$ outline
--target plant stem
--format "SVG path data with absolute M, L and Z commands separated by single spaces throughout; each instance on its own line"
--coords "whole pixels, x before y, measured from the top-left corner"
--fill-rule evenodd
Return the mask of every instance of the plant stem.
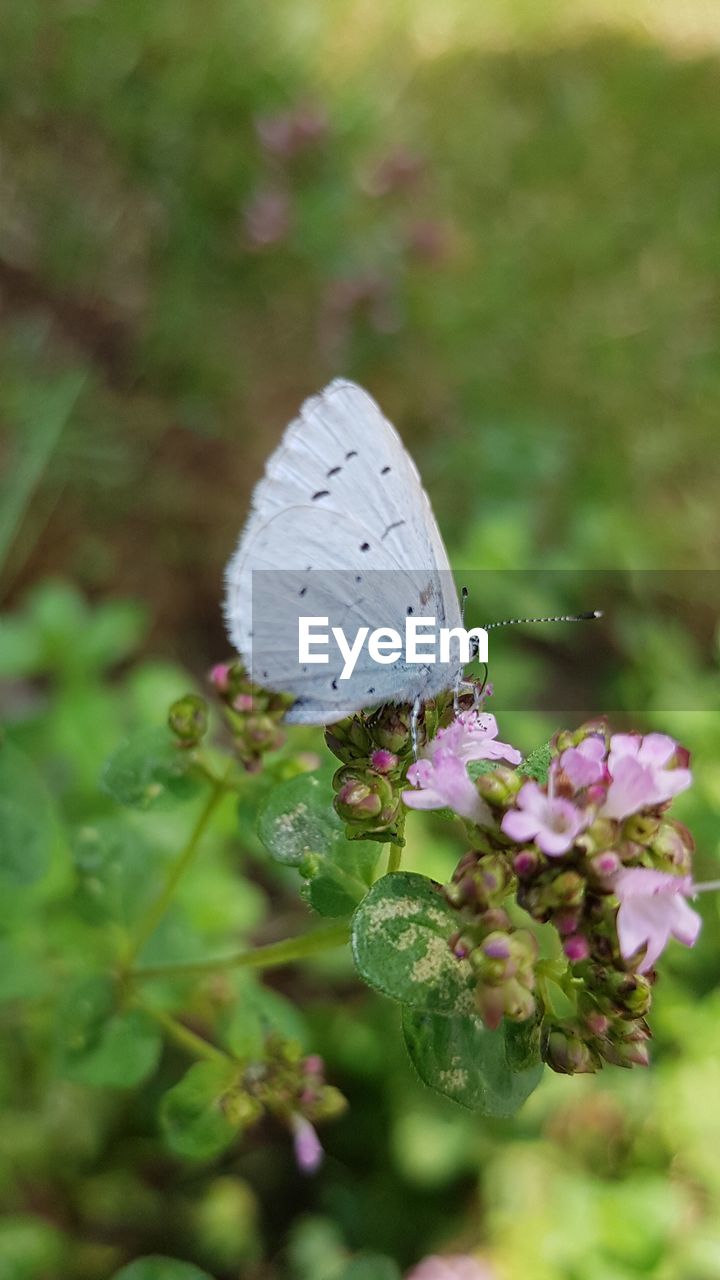
M 224 778 L 215 781 L 211 788 L 204 806 L 197 818 L 186 844 L 170 870 L 163 889 L 156 899 L 150 905 L 140 921 L 134 938 L 127 953 L 123 967 L 126 972 L 131 969 L 136 959 L 155 930 L 170 904 L 178 884 L 193 860 L 203 834 L 212 815 L 226 791 Z
M 393 842 L 390 846 L 387 865 L 387 873 L 396 872 L 400 867 L 402 858 L 402 846 Z
M 405 823 L 405 813 L 402 809 L 398 818 L 397 829 L 397 841 L 391 844 L 388 855 L 387 872 L 389 873 L 397 871 L 400 867 L 402 859 L 402 853 L 404 845 L 403 839 Z
M 262 969 L 284 965 L 344 944 L 350 939 L 350 925 L 344 922 L 322 927 L 302 935 L 222 957 L 203 961 L 152 966 L 140 966 L 129 971 L 128 976 L 137 980 L 165 977 L 180 977 L 215 973 L 222 970 L 240 968 L 251 968 Z
M 231 1062 L 229 1055 L 198 1035 L 165 1011 L 140 1000 L 134 1000 L 135 1005 L 161 1025 L 166 1032 L 170 1039 L 196 1057 L 213 1062 Z

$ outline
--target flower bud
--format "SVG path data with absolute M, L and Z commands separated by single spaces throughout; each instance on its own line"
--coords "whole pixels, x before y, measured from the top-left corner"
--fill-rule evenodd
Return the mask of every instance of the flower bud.
M 591 856 L 588 860 L 588 870 L 591 878 L 599 887 L 609 888 L 611 880 L 621 867 L 621 860 L 613 849 L 606 849 Z
M 542 865 L 542 858 L 539 852 L 533 849 L 522 849 L 513 857 L 513 869 L 520 879 L 530 879 Z
M 229 677 L 231 668 L 231 664 L 227 663 L 218 663 L 213 666 L 209 674 L 209 678 L 216 691 L 221 695 L 227 693 L 229 686 Z
M 354 825 L 366 825 L 370 829 L 379 829 L 390 824 L 395 816 L 399 806 L 399 797 L 388 780 L 368 768 L 346 766 L 337 771 L 333 779 L 333 786 L 337 793 L 334 802 L 336 812 L 347 823 Z
M 370 764 L 373 770 L 380 774 L 389 774 L 398 767 L 398 758 L 396 754 L 384 748 L 378 748 L 370 754 Z
M 371 749 L 371 740 L 363 719 L 358 716 L 349 716 L 327 728 L 325 734 L 326 746 L 341 760 L 347 763 L 367 756 Z
M 491 771 L 479 775 L 475 782 L 480 794 L 491 806 L 503 808 L 508 807 L 526 780 L 516 770 L 503 766 L 499 766 Z
M 575 844 L 589 856 L 612 847 L 615 843 L 616 831 L 616 825 L 611 819 L 603 818 L 596 818 L 587 831 L 580 835 L 576 840 Z M 602 799 L 606 794 L 603 788 Z
M 657 833 L 660 826 L 660 819 L 645 813 L 638 813 L 632 815 L 624 821 L 622 834 L 624 839 L 632 841 L 642 846 L 648 845 Z
M 604 1038 L 607 1034 L 610 1024 L 609 1018 L 599 1010 L 595 1009 L 586 1014 L 584 1018 L 585 1025 L 594 1037 L 599 1038 Z
M 650 846 L 651 851 L 663 866 L 673 870 L 677 869 L 683 874 L 689 874 L 692 869 L 692 856 L 694 849 L 694 841 L 688 829 L 682 824 L 674 820 L 667 820 L 661 822 Z
M 168 724 L 170 729 L 179 740 L 179 745 L 186 747 L 196 747 L 207 731 L 208 723 L 208 709 L 205 700 L 197 694 L 187 694 L 172 704 L 168 714 Z
M 367 722 L 367 727 L 374 744 L 395 754 L 400 754 L 409 749 L 411 742 L 411 714 L 409 709 L 396 707 L 390 703 L 377 710 Z M 418 725 L 419 730 L 423 725 Z
M 577 933 L 565 938 L 563 945 L 564 952 L 571 964 L 580 963 L 588 958 L 590 953 L 590 947 L 587 939 L 584 935 Z
M 553 1070 L 562 1074 L 577 1074 L 592 1073 L 598 1070 L 600 1063 L 588 1044 L 581 1039 L 579 1035 L 558 1028 L 549 1032 L 545 1039 L 543 1057 Z
M 564 907 L 578 906 L 582 904 L 585 892 L 585 883 L 581 875 L 574 871 L 567 870 L 554 877 L 547 887 L 547 899 L 553 904 Z

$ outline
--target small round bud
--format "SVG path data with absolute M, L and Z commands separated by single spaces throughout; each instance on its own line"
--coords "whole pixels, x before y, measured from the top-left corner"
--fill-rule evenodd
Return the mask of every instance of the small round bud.
M 542 864 L 541 855 L 533 849 L 524 849 L 516 853 L 513 859 L 513 869 L 520 879 L 528 879 L 533 876 Z
M 188 694 L 173 703 L 168 714 L 168 723 L 169 727 L 179 740 L 181 746 L 188 747 L 193 747 L 197 745 L 205 734 L 208 726 L 208 711 L 206 701 L 197 694 Z
M 388 774 L 398 767 L 398 758 L 396 754 L 384 748 L 378 748 L 370 754 L 370 766 L 379 774 Z
M 590 953 L 590 948 L 587 938 L 581 934 L 573 934 L 566 938 L 563 943 L 563 949 L 566 956 L 571 963 L 579 963 L 587 959 Z
M 620 869 L 622 863 L 614 850 L 608 849 L 592 855 L 588 861 L 588 869 L 594 881 L 605 886 Z
M 209 678 L 216 691 L 220 694 L 228 693 L 231 664 L 227 663 L 218 663 L 213 666 L 209 674 Z
M 639 813 L 628 817 L 623 826 L 623 837 L 642 846 L 647 846 L 657 834 L 660 826 L 660 820 L 647 814 Z

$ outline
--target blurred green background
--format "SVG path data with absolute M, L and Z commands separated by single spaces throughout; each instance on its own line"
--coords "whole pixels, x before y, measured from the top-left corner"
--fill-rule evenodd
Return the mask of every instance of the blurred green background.
M 71 833 L 109 812 L 97 782 L 102 761 L 129 728 L 162 721 L 167 704 L 227 653 L 219 609 L 222 574 L 266 455 L 303 398 L 340 372 L 368 385 L 415 454 L 457 568 L 684 570 L 684 597 L 669 611 L 636 589 L 603 625 L 608 660 L 594 677 L 591 711 L 622 705 L 692 748 L 698 784 L 677 809 L 697 835 L 700 878 L 718 874 L 720 798 L 717 612 L 690 572 L 719 565 L 720 15 L 710 2 L 471 0 L 279 0 L 264 6 L 241 0 L 6 0 L 0 15 L 0 414 L 2 451 L 0 675 L 7 733 L 35 759 Z M 284 1135 L 268 1129 L 214 1165 L 186 1165 L 162 1150 L 153 1125 L 154 1081 L 138 1092 L 100 1091 L 59 1078 L 52 1049 L 52 993 L 104 945 L 101 932 L 73 915 L 77 873 L 62 835 L 50 874 L 32 888 L 7 888 L 0 945 L 2 1150 L 0 1157 L 0 1280 L 104 1280 L 123 1262 L 154 1250 L 196 1262 L 221 1280 L 332 1280 L 349 1251 L 372 1248 L 407 1266 L 432 1249 L 478 1250 L 502 1280 L 715 1280 L 720 1272 L 720 959 L 715 901 L 696 951 L 669 950 L 654 1005 L 655 1060 L 649 1073 L 608 1070 L 596 1078 L 547 1078 L 517 1120 L 487 1123 L 429 1095 L 404 1060 L 395 1009 L 359 989 L 343 961 L 280 974 L 272 985 L 301 1006 L 304 1037 L 351 1100 L 350 1115 L 324 1131 L 329 1159 L 316 1181 L 299 1177 Z M 253 836 L 226 811 L 213 826 L 217 837 L 167 927 L 176 953 L 233 938 L 284 936 L 304 910 L 264 864 Z M 578 632 L 509 644 L 493 673 L 501 735 L 528 749 L 558 726 L 548 713 L 502 711 L 577 665 Z M 443 877 L 460 852 L 441 825 L 417 821 L 412 865 Z M 170 855 L 188 822 L 171 814 L 152 819 L 150 839 Z M 166 1085 L 179 1069 L 170 1052 L 160 1068 Z M 556 611 L 549 586 L 536 603 Z

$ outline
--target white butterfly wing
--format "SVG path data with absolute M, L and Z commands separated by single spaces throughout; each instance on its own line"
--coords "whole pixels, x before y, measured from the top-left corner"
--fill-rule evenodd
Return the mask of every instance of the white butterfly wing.
M 407 614 L 435 617 L 437 626 L 460 626 L 460 612 L 447 555 L 419 474 L 396 432 L 367 393 L 351 382 L 338 380 L 303 405 L 298 418 L 289 425 L 254 494 L 252 513 L 227 571 L 225 611 L 230 637 L 259 684 L 294 694 L 297 701 L 286 718 L 299 722 L 322 724 L 383 701 L 411 701 L 418 694 L 427 698 L 451 685 L 457 671 L 446 666 L 376 665 L 364 647 L 350 679 L 340 680 L 342 661 L 331 641 L 328 665 L 299 666 L 297 616 L 327 616 L 352 639 L 359 627 L 393 627 L 403 635 Z

